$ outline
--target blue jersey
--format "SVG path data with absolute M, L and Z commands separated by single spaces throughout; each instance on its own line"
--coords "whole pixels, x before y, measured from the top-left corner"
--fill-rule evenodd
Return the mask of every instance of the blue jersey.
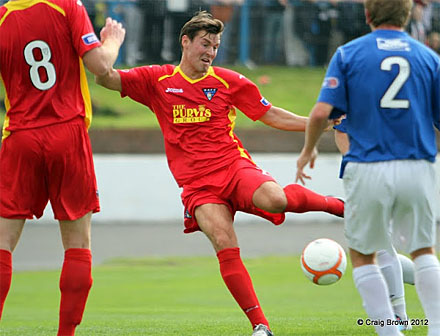
M 372 162 L 405 159 L 425 159 L 434 163 L 437 151 L 434 125 L 440 130 L 440 59 L 432 50 L 410 37 L 407 33 L 393 30 L 377 30 L 338 48 L 330 63 L 318 100 L 334 106 L 333 115 L 346 114 L 345 128 L 350 140 L 350 150 L 344 157 L 344 163 L 351 161 L 362 162 Z

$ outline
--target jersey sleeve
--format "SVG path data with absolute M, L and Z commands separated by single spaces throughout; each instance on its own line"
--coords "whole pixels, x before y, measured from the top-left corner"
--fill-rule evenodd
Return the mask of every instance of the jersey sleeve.
M 121 79 L 121 84 L 122 88 L 121 95 L 123 97 L 127 96 L 136 101 L 147 106 L 152 110 L 150 103 L 150 99 L 152 92 L 152 86 L 151 84 L 155 78 L 154 74 L 154 70 L 155 66 L 141 66 L 143 67 L 138 67 L 127 70 L 116 70 L 119 72 Z
M 261 94 L 258 88 L 255 84 L 245 77 L 241 75 L 237 74 L 238 79 L 236 81 L 232 82 L 231 93 L 232 104 L 236 107 L 247 116 L 254 121 L 260 119 L 270 108 L 273 105 L 267 101 Z
M 348 109 L 348 104 L 346 82 L 343 65 L 343 52 L 340 47 L 333 56 L 331 60 L 324 79 L 319 96 L 317 101 L 327 103 L 334 107 L 330 118 L 337 118 L 344 114 L 346 114 Z
M 95 33 L 89 17 L 86 10 L 81 1 L 70 0 L 66 2 L 66 7 L 65 7 L 67 19 L 71 30 L 72 38 L 73 45 L 77 52 L 80 57 L 81 57 L 88 51 L 101 45 L 100 41 L 97 37 Z

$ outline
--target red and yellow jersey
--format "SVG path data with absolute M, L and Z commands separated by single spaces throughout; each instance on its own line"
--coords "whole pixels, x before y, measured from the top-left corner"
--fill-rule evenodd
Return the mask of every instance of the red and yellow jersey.
M 0 73 L 6 93 L 5 103 L 6 107 L 6 115 L 3 133 L 3 139 L 12 131 L 40 127 L 71 120 L 77 117 L 84 117 L 88 126 L 91 120 L 91 103 L 82 58 L 84 53 L 100 45 L 85 9 L 80 0 L 14 0 L 0 7 Z
M 242 75 L 233 71 L 217 67 L 211 67 L 205 76 L 196 80 L 192 80 L 183 73 L 180 68 L 170 65 L 162 66 L 147 66 L 135 68 L 128 70 L 119 70 L 122 84 L 122 96 L 128 96 L 134 100 L 148 106 L 156 115 L 164 135 L 165 146 L 169 167 L 180 187 L 214 171 L 227 167 L 234 161 L 241 157 L 251 160 L 250 156 L 236 136 L 233 131 L 236 117 L 236 107 L 254 121 L 259 119 L 268 111 L 271 106 L 261 95 L 256 85 Z

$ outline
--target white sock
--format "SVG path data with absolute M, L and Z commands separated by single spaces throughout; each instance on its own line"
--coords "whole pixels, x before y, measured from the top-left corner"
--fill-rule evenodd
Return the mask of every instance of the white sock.
M 398 257 L 396 253 L 391 253 L 385 250 L 377 251 L 376 258 L 377 262 L 380 268 L 380 270 L 387 284 L 389 292 L 392 307 L 395 314 L 402 320 L 407 320 L 405 297 L 402 268 Z
M 387 320 L 394 320 L 395 318 L 389 298 L 389 292 L 385 281 L 377 265 L 370 264 L 354 268 L 353 273 L 353 277 L 355 285 L 359 292 L 363 301 L 363 306 L 371 320 L 379 321 L 383 321 L 384 326 L 375 326 L 375 329 L 378 335 L 387 336 L 402 335 L 396 325 L 387 325 Z
M 414 259 L 415 269 L 415 284 L 417 292 L 425 313 L 426 317 L 429 321 L 428 336 L 440 336 L 440 266 L 438 258 L 434 255 L 430 254 L 425 254 Z

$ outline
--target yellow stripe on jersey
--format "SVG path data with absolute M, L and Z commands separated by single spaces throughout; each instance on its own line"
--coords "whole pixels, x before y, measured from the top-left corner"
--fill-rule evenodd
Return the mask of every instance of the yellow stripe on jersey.
M 179 67 L 177 66 L 174 70 L 172 74 L 170 75 L 166 75 L 162 76 L 157 80 L 160 81 L 161 81 L 166 78 L 172 77 L 179 71 Z
M 0 20 L 0 27 L 6 18 L 11 12 L 19 10 L 23 10 L 31 7 L 37 4 L 42 3 L 43 3 L 60 12 L 63 16 L 67 16 L 65 12 L 62 8 L 57 5 L 45 0 L 18 0 L 14 1 L 10 1 L 4 5 L 8 10 Z
M 92 107 L 90 94 L 87 79 L 85 70 L 83 62 L 81 58 L 79 58 L 80 72 L 80 84 L 81 92 L 85 108 L 85 122 L 88 130 L 89 126 L 90 127 L 92 120 Z
M 9 125 L 9 117 L 7 113 L 10 108 L 10 104 L 6 90 L 5 88 L 5 98 L 4 100 L 6 109 L 6 114 L 5 119 L 3 124 L 2 135 L 2 142 L 8 136 L 10 135 L 10 131 L 7 131 L 6 129 Z M 0 75 L 0 81 L 1 81 L 4 88 L 6 87 L 5 86 L 2 78 Z
M 235 108 L 231 108 L 229 112 L 228 117 L 231 122 L 229 125 L 230 129 L 229 135 L 230 135 L 233 140 L 233 141 L 237 143 L 237 149 L 239 150 L 241 157 L 247 158 L 248 159 L 253 162 L 253 161 L 246 152 L 243 147 L 240 146 L 235 136 L 233 131 L 235 127 L 235 125 L 236 113 Z
M 229 89 L 229 84 L 222 78 L 217 75 L 212 67 L 211 66 L 208 72 L 212 72 L 209 74 L 218 80 L 228 89 Z
M 207 73 L 202 77 L 197 79 L 192 79 L 187 76 L 181 69 L 180 66 L 176 66 L 172 74 L 168 75 L 164 75 L 157 80 L 160 81 L 166 78 L 168 78 L 172 77 L 178 73 L 180 73 L 183 78 L 187 81 L 192 84 L 194 84 L 204 79 L 209 76 L 211 76 L 215 78 L 221 82 L 225 87 L 229 89 L 229 84 L 222 78 L 217 75 L 212 67 L 209 68 Z

